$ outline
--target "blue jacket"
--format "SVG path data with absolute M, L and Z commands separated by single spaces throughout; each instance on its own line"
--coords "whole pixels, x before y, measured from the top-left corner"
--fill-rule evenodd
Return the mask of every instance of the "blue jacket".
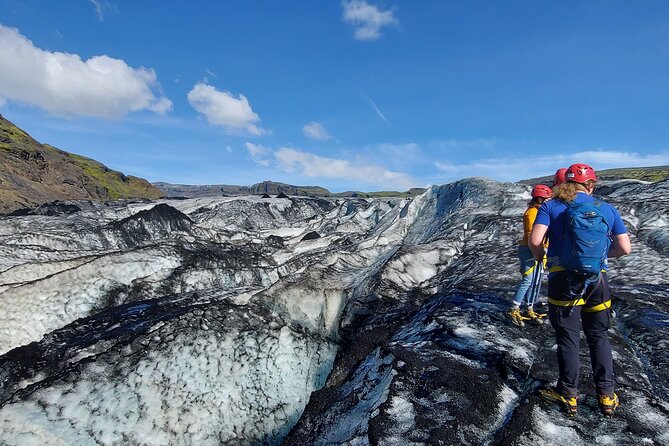
M 552 199 L 543 203 L 538 212 L 534 224 L 540 224 L 548 226 L 548 231 L 547 233 L 549 244 L 547 255 L 548 265 L 549 269 L 557 262 L 557 258 L 562 241 L 565 228 L 565 221 L 567 205 L 563 201 L 556 199 Z M 611 229 L 610 236 L 612 236 L 628 233 L 618 210 L 613 206 L 601 200 L 602 204 L 601 209 L 607 223 Z M 592 202 L 599 200 L 583 192 L 578 192 L 574 201 L 575 203 Z

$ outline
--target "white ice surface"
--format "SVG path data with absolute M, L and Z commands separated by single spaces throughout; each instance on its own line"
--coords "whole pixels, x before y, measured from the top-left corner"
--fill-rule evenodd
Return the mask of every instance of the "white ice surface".
M 89 255 L 89 257 L 81 257 L 70 260 L 48 262 L 34 263 L 31 262 L 18 265 L 0 273 L 0 286 L 10 284 L 17 284 L 23 282 L 27 282 L 34 281 L 59 272 L 79 266 L 96 258 Z
M 20 345 L 39 340 L 44 334 L 61 327 L 77 319 L 90 315 L 92 311 L 106 306 L 107 293 L 114 288 L 131 284 L 134 280 L 147 277 L 164 270 L 171 271 L 180 264 L 181 259 L 172 249 L 166 248 L 150 248 L 104 256 L 36 282 L 28 282 L 22 285 L 7 289 L 0 293 L 0 354 Z
M 24 401 L 5 405 L 0 411 L 1 443 L 9 445 L 88 445 L 92 444 L 115 445 L 122 444 L 145 445 L 239 445 L 256 444 L 254 439 L 263 439 L 264 444 L 276 444 L 298 418 L 312 391 L 321 386 L 334 358 L 335 351 L 330 345 L 312 341 L 284 327 L 277 332 L 238 332 L 233 329 L 227 332 L 202 331 L 196 336 L 176 333 L 176 337 L 164 348 L 153 348 L 136 361 L 129 357 L 114 363 L 97 362 L 85 365 L 77 381 L 60 382 L 36 392 Z

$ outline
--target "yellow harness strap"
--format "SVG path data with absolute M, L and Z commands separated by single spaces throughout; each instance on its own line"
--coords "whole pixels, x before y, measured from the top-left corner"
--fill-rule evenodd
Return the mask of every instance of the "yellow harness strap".
M 533 266 L 525 272 L 522 274 L 525 276 L 527 276 L 533 273 L 533 272 L 535 268 L 536 264 L 535 262 L 534 266 Z
M 562 307 L 579 306 L 585 305 L 585 300 L 581 298 L 580 298 L 576 300 L 567 301 L 563 300 L 556 300 L 549 297 L 548 300 L 549 303 L 558 306 Z
M 576 300 L 569 301 L 561 300 L 557 300 L 548 298 L 548 302 L 551 304 L 562 307 L 581 306 L 586 304 L 585 300 L 581 298 Z M 610 308 L 612 303 L 611 300 L 609 300 L 602 303 L 592 307 L 585 308 L 581 311 L 592 313 L 602 311 Z
M 553 273 L 554 272 L 558 272 L 565 271 L 565 269 L 559 265 L 554 265 L 556 266 L 552 266 L 549 270 L 549 272 Z M 607 270 L 605 269 L 601 269 L 602 274 L 603 273 L 607 273 Z
M 611 299 L 593 307 L 583 308 L 582 312 L 588 312 L 592 313 L 596 312 L 603 311 L 610 308 L 612 303 Z

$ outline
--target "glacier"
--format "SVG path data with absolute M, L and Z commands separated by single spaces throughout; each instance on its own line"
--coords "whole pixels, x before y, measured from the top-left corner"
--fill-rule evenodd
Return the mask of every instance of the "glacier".
M 536 396 L 537 389 L 556 380 L 555 340 L 549 324 L 519 330 L 504 318 L 517 281 L 516 249 L 529 188 L 523 185 L 473 178 L 433 187 L 414 199 L 212 197 L 100 203 L 82 201 L 53 203 L 0 218 L 0 444 L 135 444 L 314 445 L 547 444 L 669 444 L 669 282 L 663 269 L 669 252 L 668 181 L 650 184 L 629 180 L 601 184 L 596 193 L 619 207 L 633 240 L 633 254 L 610 262 L 616 315 L 611 333 L 621 408 L 614 418 L 603 420 L 597 408 L 586 349 L 582 347 L 581 397 L 578 417 L 568 418 Z

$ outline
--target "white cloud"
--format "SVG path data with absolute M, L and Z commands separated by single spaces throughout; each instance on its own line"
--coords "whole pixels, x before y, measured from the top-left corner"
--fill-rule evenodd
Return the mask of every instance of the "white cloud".
M 65 116 L 90 116 L 110 118 L 119 117 L 133 111 L 148 110 L 158 113 L 164 113 L 172 109 L 172 102 L 160 93 L 160 88 L 154 70 L 142 67 L 133 69 L 122 60 L 103 55 L 93 57 L 85 61 L 75 54 L 45 51 L 37 47 L 16 29 L 0 25 L 0 95 L 7 100 L 21 102 L 42 108 L 56 115 Z
M 316 122 L 311 122 L 304 125 L 303 128 L 303 133 L 308 137 L 320 141 L 324 141 L 330 139 L 331 137 L 324 126 L 320 123 Z
M 207 75 L 215 79 L 215 78 L 219 77 L 213 71 L 208 68 L 205 68 L 205 71 Z
M 173 106 L 172 102 L 170 100 L 165 97 L 161 97 L 151 106 L 151 110 L 157 113 L 162 114 L 166 113 L 172 110 Z
M 99 20 L 101 23 L 104 19 L 104 11 L 109 10 L 118 13 L 116 5 L 107 1 L 99 0 L 89 0 L 94 7 Z
M 346 160 L 323 157 L 299 150 L 288 148 L 280 148 L 274 154 L 279 168 L 288 172 L 294 172 L 308 177 L 333 178 L 359 182 L 392 189 L 407 189 L 417 184 L 407 173 L 390 171 L 381 166 L 372 164 L 354 164 Z
M 435 166 L 444 174 L 444 179 L 449 181 L 466 177 L 477 176 L 483 176 L 502 181 L 514 181 L 548 175 L 552 175 L 559 167 L 567 167 L 576 163 L 585 163 L 591 165 L 596 171 L 605 169 L 623 167 L 643 167 L 669 164 L 669 152 L 664 152 L 652 154 L 642 154 L 635 152 L 600 150 L 593 150 L 564 154 L 555 154 L 548 156 L 509 158 L 490 158 L 470 163 L 457 164 L 441 162 L 434 162 Z
M 358 40 L 377 40 L 380 36 L 380 31 L 382 27 L 398 24 L 398 20 L 395 18 L 392 10 L 381 10 L 376 6 L 368 3 L 364 0 L 346 0 L 342 1 L 343 13 L 342 17 L 343 21 L 353 26 L 355 31 L 354 37 Z
M 208 68 L 205 67 L 205 71 L 206 75 L 204 76 L 200 82 L 201 83 L 205 84 L 209 84 L 211 83 L 210 79 L 216 79 L 218 76 L 213 71 Z
M 266 158 L 270 154 L 270 150 L 261 145 L 247 142 L 246 147 L 253 161 L 262 166 L 266 167 L 270 165 L 270 160 Z
M 662 165 L 669 164 L 669 153 L 665 152 L 652 154 L 640 154 L 636 152 L 612 151 L 598 150 L 592 151 L 585 151 L 577 153 L 572 156 L 574 163 L 581 159 L 593 166 L 605 166 L 605 168 L 624 167 L 638 167 Z
M 246 148 L 254 162 L 264 167 L 272 165 L 282 171 L 312 178 L 321 178 L 345 180 L 356 183 L 397 190 L 404 190 L 415 186 L 417 182 L 410 176 L 403 172 L 392 171 L 380 165 L 360 160 L 353 161 L 319 156 L 297 149 L 282 147 L 274 151 L 261 145 L 247 142 Z
M 103 21 L 104 17 L 102 9 L 102 3 L 98 0 L 90 0 L 90 2 L 94 5 L 99 21 Z
M 238 99 L 228 91 L 219 91 L 214 87 L 205 83 L 200 82 L 194 86 L 192 90 L 188 93 L 188 100 L 192 107 L 205 116 L 209 124 L 223 127 L 230 131 L 246 131 L 253 135 L 260 135 L 265 132 L 255 124 L 261 119 L 252 109 L 246 97 L 240 94 Z

